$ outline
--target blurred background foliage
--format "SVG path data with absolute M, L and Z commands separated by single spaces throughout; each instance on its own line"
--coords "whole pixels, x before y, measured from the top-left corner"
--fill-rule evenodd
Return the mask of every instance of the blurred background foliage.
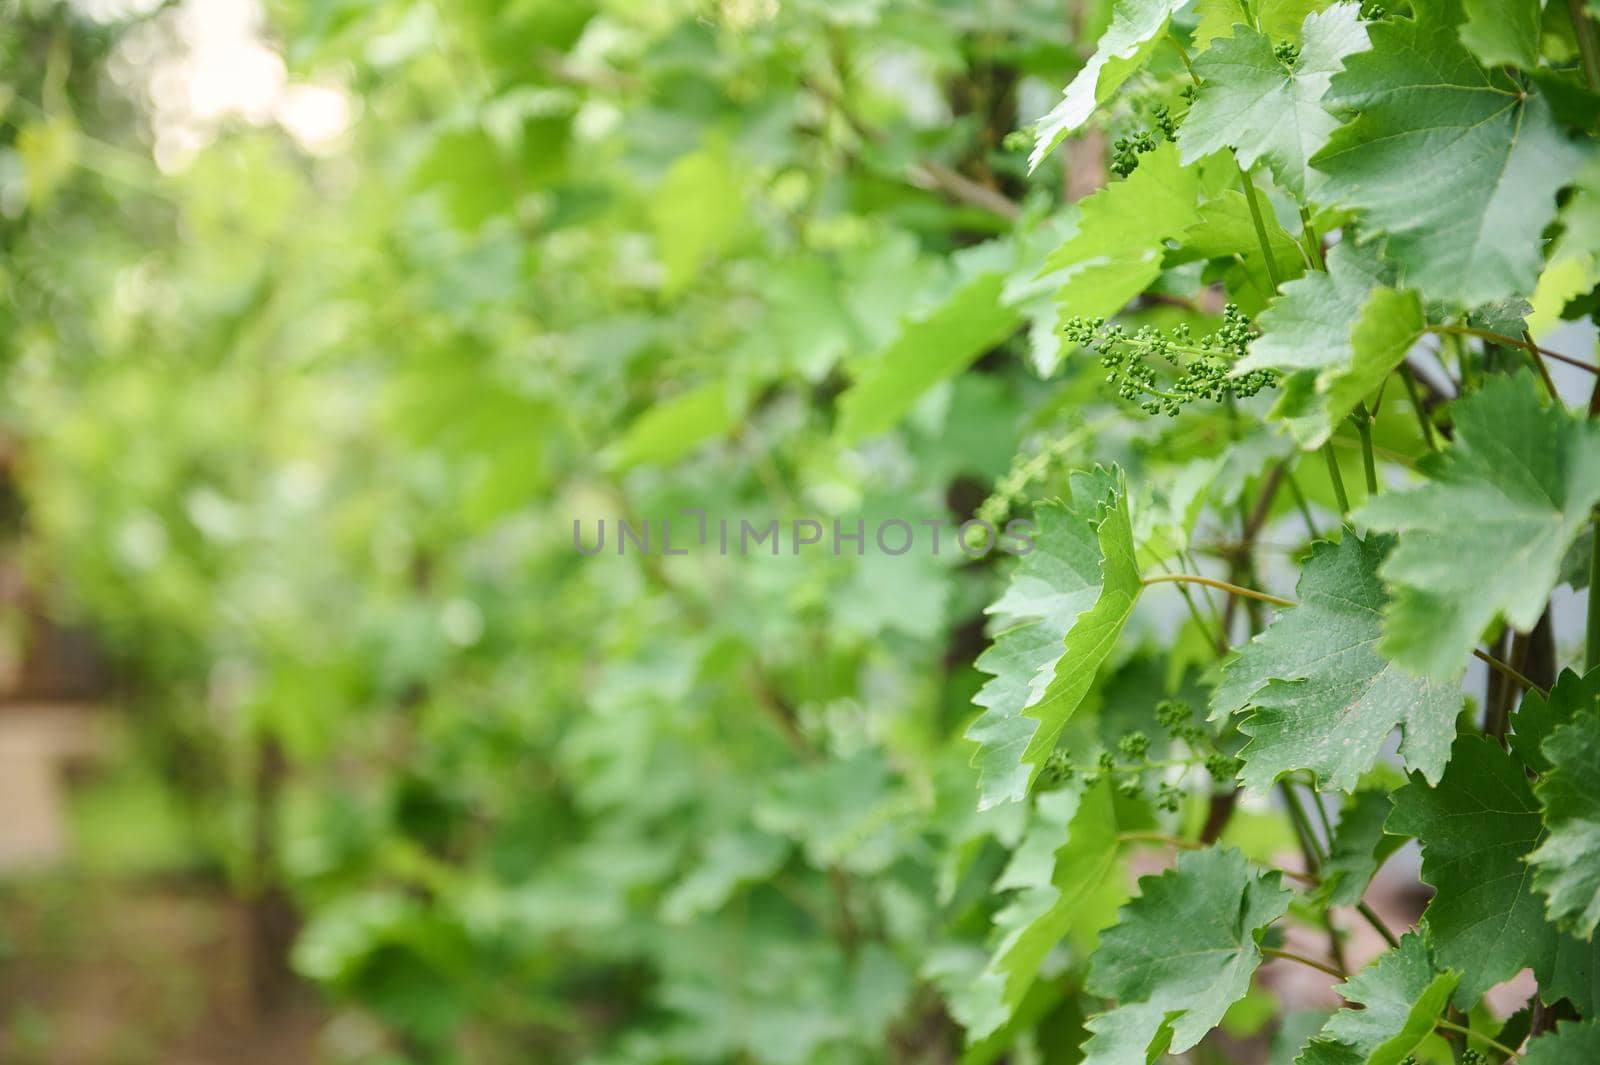
M 0 346 L 10 612 L 91 634 L 104 659 L 111 749 L 73 789 L 68 868 L 8 881 L 0 966 L 6 1061 L 254 1060 L 242 1035 L 215 1059 L 166 1035 L 167 1005 L 119 1018 L 110 1051 L 70 1051 L 95 1025 L 49 1004 L 41 941 L 102 967 L 138 924 L 135 954 L 174 938 L 126 884 L 202 885 L 241 942 L 249 1007 L 305 1039 L 270 1059 L 351 1062 L 1060 1062 L 1082 1036 L 1069 939 L 1015 1018 L 972 1045 L 1003 887 L 1027 882 L 1027 828 L 1061 814 L 1017 803 L 978 814 L 969 725 L 985 620 L 1007 567 L 960 556 L 582 557 L 570 545 L 573 519 L 670 516 L 689 506 L 736 518 L 971 518 L 1002 478 L 1036 496 L 1061 491 L 1070 463 L 1189 464 L 1227 505 L 1288 448 L 1266 438 L 1228 452 L 1218 410 L 1144 424 L 1117 417 L 1093 367 L 1064 366 L 1053 303 L 1025 285 L 1062 229 L 1061 207 L 1105 177 L 1093 137 L 1025 180 L 1027 147 L 1009 135 L 1049 108 L 1106 23 L 1099 0 L 267 0 L 0 0 Z M 938 351 L 940 307 L 985 299 L 994 349 L 891 411 L 840 409 L 839 396 L 903 336 Z M 1140 617 L 1098 699 L 1108 737 L 1144 720 L 1210 648 L 1168 616 Z M 168 997 L 203 996 L 233 962 L 202 956 Z M 1135 316 L 1168 325 L 1203 312 L 1154 301 Z M 34 626 L 10 620 L 11 658 L 25 663 Z M 1299 471 L 1312 501 L 1329 495 L 1325 471 Z M 1378 436 L 1415 432 L 1384 415 Z M 81 916 L 109 896 L 103 926 Z

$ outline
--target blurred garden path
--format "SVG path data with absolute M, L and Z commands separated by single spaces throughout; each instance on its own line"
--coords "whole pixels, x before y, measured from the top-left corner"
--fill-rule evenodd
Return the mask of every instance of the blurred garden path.
M 0 823 L 0 873 L 46 866 L 65 858 L 69 845 L 65 804 L 67 776 L 73 764 L 91 760 L 103 750 L 101 711 L 86 705 L 44 703 L 0 706 L 0 809 L 6 812 Z

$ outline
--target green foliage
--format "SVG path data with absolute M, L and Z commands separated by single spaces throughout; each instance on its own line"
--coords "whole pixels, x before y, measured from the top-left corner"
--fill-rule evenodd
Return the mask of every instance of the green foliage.
M 1359 512 L 1359 519 L 1376 529 L 1404 533 L 1379 572 L 1396 588 L 1384 634 L 1384 650 L 1404 666 L 1440 679 L 1449 677 L 1497 613 L 1523 631 L 1534 625 L 1558 579 L 1559 560 L 1589 520 L 1591 507 L 1600 499 L 1600 427 L 1557 406 L 1544 405 L 1530 376 L 1496 379 L 1452 409 L 1456 436 L 1424 485 L 1375 497 Z
M 1446 1006 L 1460 974 L 1450 971 L 1438 972 L 1422 935 L 1408 934 L 1393 951 L 1386 953 L 1339 988 L 1340 996 L 1360 1009 L 1344 1009 L 1335 1014 L 1296 1059 L 1296 1065 L 1399 1065 L 1433 1032 L 1435 1019 Z
M 1086 318 L 1104 317 L 1116 313 L 1161 275 L 1165 239 L 1175 237 L 1200 219 L 1196 211 L 1199 176 L 1194 169 L 1180 166 L 1177 149 L 1165 143 L 1145 157 L 1132 175 L 1099 191 L 1081 203 L 1074 233 L 1051 253 L 1045 264 L 1048 271 L 1062 273 L 1054 298 L 1068 315 Z
M 1553 216 L 1556 192 L 1570 180 L 1584 157 L 1559 127 L 1544 96 L 1500 71 L 1484 70 L 1460 42 L 1458 0 L 1416 0 L 1414 18 L 1388 20 L 1370 25 L 1371 50 L 1349 56 L 1323 101 L 1331 110 L 1351 117 L 1310 162 L 1327 176 L 1318 193 L 1330 202 L 1353 208 L 1382 236 L 1385 254 L 1403 271 L 1407 281 L 1433 298 L 1469 306 L 1531 291 L 1540 269 L 1540 232 Z M 1436 193 L 1446 186 L 1453 191 L 1448 198 Z
M 1099 105 L 1103 103 L 1134 73 L 1165 31 L 1171 16 L 1184 5 L 1183 0 L 1114 0 L 1110 24 L 1082 69 L 1067 86 L 1062 101 L 1039 121 L 1035 144 L 1029 159 L 1030 169 L 1035 169 L 1065 138 L 1083 125 Z
M 1231 36 L 1234 28 L 1241 25 L 1277 40 L 1294 37 L 1299 31 L 1307 14 L 1325 6 L 1325 0 L 1256 0 L 1247 4 L 1244 0 L 1196 0 L 1195 7 L 1198 23 L 1194 33 L 1196 46 L 1212 43 L 1214 38 Z
M 1118 812 L 1109 780 L 1081 789 L 1064 789 L 1039 798 L 1036 826 L 1029 831 L 1040 833 L 1045 846 L 1058 845 L 1049 861 L 1032 866 L 1015 859 L 995 884 L 996 889 L 1016 889 L 1009 903 L 994 916 L 997 945 L 974 989 L 974 997 L 993 991 L 998 1000 L 979 1013 L 968 1029 L 974 1039 L 987 1036 L 1013 1017 L 1035 980 L 1046 957 L 1074 930 L 1093 932 L 1104 907 L 1097 904 L 1125 871 L 1120 861 L 1122 816 Z M 1019 858 L 1031 848 L 1026 838 L 1017 852 Z M 1066 841 L 1057 844 L 1064 828 Z
M 1008 590 L 989 610 L 1000 618 L 1002 630 L 992 647 L 976 660 L 976 668 L 993 675 L 973 700 L 986 711 L 973 724 L 967 736 L 980 744 L 973 763 L 980 769 L 982 806 L 1022 798 L 1084 697 L 1127 620 L 1141 588 L 1128 521 L 1126 490 L 1115 473 L 1099 470 L 1074 478 L 1070 503 L 1042 506 L 1036 511 L 1040 525 L 1034 548 L 1019 567 Z
M 1416 780 L 1396 793 L 1387 831 L 1417 838 L 1423 847 L 1423 878 L 1437 890 L 1424 915 L 1428 937 L 1440 965 L 1463 973 L 1456 997 L 1464 1007 L 1475 1003 L 1491 986 L 1530 965 L 1543 981 L 1550 978 L 1558 944 L 1556 930 L 1545 920 L 1543 904 L 1532 883 L 1534 874 L 1525 861 L 1545 833 L 1539 810 L 1521 764 L 1485 738 L 1468 736 L 1458 740 L 1442 780 L 1434 787 Z
M 1483 65 L 1489 67 L 1506 64 L 1532 70 L 1538 67 L 1542 4 L 1537 0 L 1461 0 L 1465 18 L 1460 29 L 1461 39 Z
M 1271 624 L 1224 667 L 1223 679 L 1212 695 L 1212 715 L 1218 718 L 1251 708 L 1240 728 L 1251 739 L 1240 754 L 1245 764 L 1240 778 L 1247 786 L 1259 789 L 1296 770 L 1309 770 L 1324 785 L 1349 792 L 1374 764 L 1385 741 L 1398 726 L 1404 735 L 1400 750 L 1407 767 L 1437 782 L 1448 758 L 1461 701 L 1459 675 L 1439 684 L 1406 672 L 1377 651 L 1387 594 L 1376 573 L 1391 542 L 1347 535 L 1338 544 L 1319 542 L 1305 563 L 1297 590 L 1301 603 Z
M 292 107 L 168 129 L 166 82 L 128 69 L 181 27 L 167 7 L 126 23 L 37 0 L 0 37 L 0 332 L 11 534 L 46 607 L 101 634 L 136 712 L 140 780 L 169 787 L 177 844 L 251 900 L 281 893 L 301 920 L 290 960 L 363 1047 L 327 1040 L 337 1063 L 553 1061 L 600 1065 L 1242 1061 L 1243 1033 L 1299 1065 L 1500 1060 L 1593 1062 L 1600 1003 L 1600 610 L 1584 611 L 1600 477 L 1591 323 L 1600 305 L 1600 65 L 1582 9 L 1524 2 L 1256 0 L 964 3 L 953 0 L 270 4 L 267 37 L 295 88 L 337 87 L 356 120 L 330 142 L 296 139 Z M 1432 898 L 1414 928 L 1389 928 L 1365 901 L 1386 862 L 1415 838 Z M 1307 1015 L 1284 1002 L 1266 958 L 1321 973 L 1349 1008 Z M 1538 1006 L 1502 1024 L 1483 998 L 1526 966 L 1536 977 Z M 955 530 L 978 519 L 1021 550 L 972 552 Z M 1360 921 L 1395 945 L 1368 961 L 1340 931 Z M 777 537 L 740 550 L 743 526 Z
M 1016 309 L 1003 302 L 1004 274 L 990 270 L 958 283 L 954 291 L 927 315 L 905 323 L 895 340 L 869 363 L 839 402 L 840 435 L 845 442 L 854 442 L 892 427 L 927 389 L 963 369 L 1014 331 L 1020 317 Z
M 1174 871 L 1140 880 L 1140 896 L 1120 912 L 1117 924 L 1105 932 L 1091 962 L 1088 985 L 1092 992 L 1117 1001 L 1117 1007 L 1087 1022 L 1093 1036 L 1084 1046 L 1086 1064 L 1146 1060 L 1165 1051 L 1181 1052 L 1195 1045 L 1247 991 L 1254 971 L 1262 961 L 1259 945 L 1264 929 L 1286 913 L 1292 893 L 1281 887 L 1279 875 L 1252 870 L 1241 852 L 1215 848 L 1180 856 Z
M 1391 808 L 1388 791 L 1381 788 L 1364 788 L 1349 796 L 1341 808 L 1334 837 L 1329 845 L 1327 858 L 1320 865 L 1322 883 L 1330 901 L 1338 905 L 1354 906 L 1359 904 L 1373 877 L 1386 860 L 1404 843 L 1404 837 L 1386 834 L 1383 827 Z
M 1551 765 L 1542 776 L 1536 789 L 1549 834 L 1528 859 L 1535 871 L 1534 885 L 1548 897 L 1550 918 L 1582 938 L 1591 939 L 1600 920 L 1600 868 L 1593 858 L 1600 853 L 1600 715 L 1592 705 L 1576 713 L 1570 722 L 1556 729 L 1543 743 L 1543 753 Z
M 1520 1060 L 1527 1065 L 1572 1065 L 1592 1059 L 1595 1054 L 1600 1053 L 1600 1023 L 1590 1021 L 1583 1023 L 1570 1023 L 1562 1026 L 1555 1032 L 1541 1036 L 1529 1044 L 1527 1052 Z
M 1366 28 L 1354 3 L 1345 2 L 1306 16 L 1297 56 L 1288 62 L 1275 55 L 1273 38 L 1244 26 L 1237 27 L 1232 36 L 1216 41 L 1196 60 L 1195 70 L 1202 83 L 1179 136 L 1184 162 L 1192 162 L 1225 148 L 1232 148 L 1240 165 L 1248 169 L 1264 159 L 1282 186 L 1299 197 L 1314 196 L 1319 173 L 1310 168 L 1310 159 L 1320 151 L 1340 122 L 1321 105 L 1331 80 L 1348 57 L 1367 48 Z

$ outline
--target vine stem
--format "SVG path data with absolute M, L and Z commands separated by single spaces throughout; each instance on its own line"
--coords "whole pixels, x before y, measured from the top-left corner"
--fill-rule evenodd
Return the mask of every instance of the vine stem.
M 1327 463 L 1330 479 L 1341 514 L 1341 518 L 1348 518 L 1350 507 L 1348 498 L 1339 468 L 1337 458 L 1332 450 L 1331 443 L 1325 443 L 1321 448 Z
M 1323 829 L 1324 837 L 1328 842 L 1330 855 L 1335 833 L 1334 828 L 1328 816 L 1325 806 L 1321 801 L 1314 777 L 1306 785 L 1312 796 L 1312 805 L 1317 814 L 1317 820 Z
M 1320 238 L 1315 229 L 1310 211 L 1307 207 L 1301 205 L 1300 214 L 1302 222 L 1302 231 L 1311 265 L 1316 269 L 1323 272 L 1327 270 L 1326 261 L 1322 248 Z
M 1284 607 L 1292 607 L 1297 605 L 1294 601 L 1213 578 L 1190 574 L 1162 574 L 1143 578 L 1142 584 L 1146 586 L 1159 583 L 1192 583 L 1218 589 L 1241 597 Z
M 1297 953 L 1270 947 L 1260 947 L 1261 953 L 1265 956 L 1273 957 L 1291 961 L 1313 968 L 1342 980 L 1347 979 L 1347 974 L 1341 970 L 1333 966 Z
M 1560 402 L 1560 394 L 1550 372 L 1548 365 L 1545 360 L 1538 352 L 1537 346 L 1533 344 L 1531 334 L 1524 330 L 1523 337 L 1529 354 L 1529 358 L 1552 400 Z
M 1226 656 L 1229 649 L 1229 644 L 1226 633 L 1222 630 L 1220 617 L 1216 618 L 1218 625 L 1218 631 L 1214 634 L 1210 632 L 1204 619 L 1201 614 L 1193 596 L 1188 589 L 1180 584 L 1179 590 L 1185 601 L 1192 618 L 1199 631 L 1206 635 L 1212 642 L 1220 658 Z
M 1310 537 L 1314 540 L 1321 537 L 1305 497 L 1298 484 L 1292 472 L 1286 470 L 1285 479 L 1295 503 L 1307 528 Z
M 1409 399 L 1418 420 L 1424 442 L 1431 451 L 1438 451 L 1438 446 L 1434 438 L 1434 429 L 1427 409 L 1422 400 L 1415 376 L 1408 363 L 1402 362 L 1398 369 Z
M 1281 276 L 1271 249 L 1256 191 L 1248 172 L 1236 161 L 1242 186 L 1270 282 L 1275 293 L 1281 286 Z
M 1201 85 L 1201 81 L 1195 71 L 1189 53 L 1180 40 L 1169 32 L 1165 39 L 1176 51 L 1181 59 L 1186 70 L 1195 86 Z
M 1568 0 L 1569 10 L 1583 62 L 1588 85 L 1591 91 L 1600 91 L 1600 49 L 1597 45 L 1593 21 L 1589 18 L 1584 8 L 1584 0 Z
M 1286 778 L 1278 782 L 1302 851 L 1303 860 L 1309 872 L 1319 877 L 1326 860 L 1326 853 L 1318 839 L 1292 782 Z M 1329 956 L 1342 972 L 1345 968 L 1345 961 L 1339 933 L 1328 910 L 1324 908 L 1320 919 L 1327 936 Z M 1320 809 L 1320 803 L 1313 792 L 1312 797 Z
M 1290 609 L 1299 605 L 1296 601 L 1217 579 L 1193 574 L 1161 574 L 1143 578 L 1141 584 L 1147 586 L 1162 583 L 1190 583 L 1215 588 L 1236 596 Z M 1480 649 L 1474 648 L 1472 652 L 1473 656 L 1527 689 L 1538 693 L 1543 697 L 1548 697 L 1548 691 L 1512 666 Z
M 1205 849 L 1206 844 L 1197 841 L 1193 841 L 1153 832 L 1129 832 L 1120 834 L 1116 837 L 1119 842 L 1152 842 L 1172 846 L 1179 849 L 1190 850 Z
M 1376 912 L 1370 905 L 1363 901 L 1357 904 L 1356 908 L 1358 912 L 1380 935 L 1388 944 L 1392 948 L 1399 948 L 1400 941 Z
M 1473 648 L 1472 655 L 1493 669 L 1529 690 L 1536 692 L 1542 697 L 1548 697 L 1548 691 L 1543 686 L 1539 685 L 1509 664 L 1479 649 Z
M 1520 348 L 1528 352 L 1536 359 L 1547 358 L 1596 374 L 1600 374 L 1600 367 L 1537 345 L 1527 338 L 1519 338 L 1471 327 L 1447 325 L 1429 325 L 1426 331 L 1441 335 L 1481 339 L 1504 346 Z
M 1435 1026 L 1463 1034 L 1481 1042 L 1497 1051 L 1511 1058 L 1521 1058 L 1517 1050 L 1507 1046 L 1488 1036 L 1444 1018 L 1440 1018 L 1435 1021 Z
M 1371 430 L 1373 418 L 1364 403 L 1358 403 L 1354 411 L 1353 419 L 1361 443 L 1364 475 L 1368 495 L 1375 495 L 1378 490 Z
M 1288 779 L 1279 782 L 1281 792 L 1290 815 L 1290 819 L 1300 841 L 1303 857 L 1308 867 L 1307 871 L 1314 874 L 1320 870 L 1324 856 L 1303 805 Z
M 1201 596 L 1212 620 L 1218 629 L 1217 633 L 1219 657 L 1225 657 L 1229 648 L 1229 637 L 1227 621 L 1217 606 L 1208 589 L 1201 588 Z M 1186 550 L 1182 556 L 1193 569 L 1199 570 L 1199 564 L 1195 559 L 1192 550 Z

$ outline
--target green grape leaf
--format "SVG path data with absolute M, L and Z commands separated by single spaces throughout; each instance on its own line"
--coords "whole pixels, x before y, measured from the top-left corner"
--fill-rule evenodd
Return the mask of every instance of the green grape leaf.
M 1046 259 L 1045 271 L 1064 274 L 1056 298 L 1065 314 L 1087 317 L 1114 315 L 1161 274 L 1165 239 L 1176 236 L 1201 219 L 1196 206 L 1199 192 L 1199 168 L 1180 165 L 1175 146 L 1165 144 L 1143 157 L 1138 169 L 1126 179 L 1103 188 L 1081 202 L 1076 231 Z
M 1248 991 L 1252 975 L 1263 959 L 1258 945 L 1267 926 L 1286 914 L 1292 893 L 1282 887 L 1280 873 L 1255 871 L 1240 851 L 1215 847 L 1181 854 L 1173 871 L 1140 879 L 1140 895 L 1120 911 L 1118 923 L 1103 933 L 1092 959 L 1087 985 L 1092 993 L 1117 1000 L 1117 1007 L 1088 1021 L 1093 1037 L 1084 1045 L 1084 1065 L 1116 1065 L 1153 1060 L 1163 1050 L 1179 1053 L 1197 1044 Z
M 746 197 L 745 178 L 726 146 L 712 145 L 682 156 L 672 164 L 651 201 L 649 215 L 657 240 L 665 275 L 664 290 L 670 295 L 678 295 L 693 281 L 708 262 L 728 252 L 749 229 L 743 206 Z
M 1420 297 L 1415 291 L 1380 288 L 1370 293 L 1351 333 L 1352 362 L 1349 367 L 1332 376 L 1323 388 L 1326 393 L 1330 418 L 1341 418 L 1379 388 L 1424 333 L 1427 326 Z
M 1217 38 L 1231 35 L 1237 25 L 1253 26 L 1273 40 L 1297 39 L 1306 16 L 1324 6 L 1327 0 L 1197 0 L 1195 9 L 1198 19 L 1194 40 L 1197 47 L 1203 47 Z
M 1564 819 L 1551 825 L 1551 834 L 1528 859 L 1536 868 L 1535 884 L 1548 898 L 1548 915 L 1561 927 L 1584 939 L 1592 938 L 1596 926 L 1600 921 L 1600 820 L 1590 817 Z M 1591 763 L 1591 774 L 1595 771 L 1595 764 Z
M 1542 899 L 1533 889 L 1533 870 L 1525 863 L 1544 833 L 1539 808 L 1521 761 L 1480 735 L 1459 737 L 1440 784 L 1431 788 L 1417 778 L 1394 794 L 1394 808 L 1385 830 L 1418 838 L 1422 849 L 1422 877 L 1437 889 L 1424 914 L 1427 935 L 1440 965 L 1463 972 L 1456 997 L 1458 1007 L 1469 1008 L 1491 987 L 1529 966 L 1545 982 L 1556 964 L 1560 937 L 1545 919 Z
M 1304 200 L 1321 174 L 1309 168 L 1309 161 L 1325 144 L 1340 121 L 1322 107 L 1321 100 L 1346 56 L 1366 49 L 1368 41 L 1357 3 L 1345 2 L 1305 17 L 1300 55 L 1288 64 L 1275 56 L 1272 36 L 1241 26 L 1235 27 L 1233 36 L 1216 41 L 1193 62 L 1202 84 L 1178 135 L 1182 160 L 1187 164 L 1224 148 L 1233 148 L 1240 164 L 1248 169 L 1263 159 L 1282 186 Z
M 1098 105 L 1110 97 L 1135 71 L 1166 29 L 1170 18 L 1187 0 L 1116 0 L 1111 19 L 1093 54 L 1065 90 L 1063 99 L 1037 123 L 1034 147 L 1029 158 L 1029 170 L 1033 170 L 1069 135 L 1086 121 Z
M 1558 943 L 1554 966 L 1543 986 L 1545 999 L 1552 1002 L 1567 998 L 1585 1017 L 1600 1014 L 1600 936 L 1586 943 L 1568 935 L 1562 935 Z
M 1600 1060 L 1600 1021 L 1589 1019 L 1581 1022 L 1569 1021 L 1561 1023 L 1555 1031 L 1543 1034 L 1530 1041 L 1526 1050 L 1517 1061 L 1519 1065 L 1591 1065 Z
M 690 453 L 700 444 L 726 436 L 740 421 L 746 401 L 746 391 L 727 378 L 710 381 L 655 404 L 629 425 L 611 457 L 618 467 L 627 468 L 643 464 L 670 465 Z
M 1038 727 L 1023 756 L 1025 762 L 1037 766 L 1053 751 L 1062 728 L 1084 699 L 1130 617 L 1143 587 L 1135 552 L 1126 488 L 1119 470 L 1115 492 L 1098 517 L 1097 538 L 1101 559 L 1101 587 L 1094 606 L 1076 619 L 1065 639 L 1065 653 L 1058 659 L 1040 697 L 1023 708 L 1024 715 L 1038 721 Z
M 1251 739 L 1239 754 L 1245 763 L 1240 778 L 1249 787 L 1263 790 L 1288 771 L 1310 770 L 1323 785 L 1351 791 L 1376 761 L 1388 736 L 1398 726 L 1404 733 L 1401 752 L 1407 767 L 1437 782 L 1447 760 L 1461 703 L 1459 675 L 1437 684 L 1399 668 L 1377 651 L 1387 596 L 1377 570 L 1392 541 L 1379 537 L 1364 541 L 1348 532 L 1340 542 L 1318 542 L 1303 567 L 1298 587 L 1300 605 L 1285 612 L 1226 664 L 1222 681 L 1212 695 L 1211 716 L 1217 720 L 1250 706 L 1254 711 L 1239 727 Z
M 1228 189 L 1202 204 L 1197 213 L 1198 221 L 1179 234 L 1180 246 L 1167 254 L 1163 264 L 1168 267 L 1191 261 L 1260 256 L 1259 238 L 1244 194 L 1239 189 Z M 1282 277 L 1292 279 L 1304 274 L 1304 255 L 1298 242 L 1278 221 L 1275 216 L 1268 214 L 1263 220 L 1268 236 L 1268 243 Z
M 1320 447 L 1354 409 L 1378 388 L 1425 332 L 1426 321 L 1418 294 L 1382 287 L 1388 271 L 1372 250 L 1345 242 L 1329 252 L 1327 273 L 1315 272 L 1285 285 L 1281 295 L 1258 317 L 1261 331 L 1234 372 L 1274 367 L 1291 376 L 1272 413 L 1286 421 L 1292 436 L 1304 448 Z
M 662 901 L 662 916 L 668 923 L 683 924 L 703 914 L 713 912 L 722 907 L 741 885 L 764 879 L 777 871 L 791 851 L 788 841 L 756 831 L 747 830 L 725 832 L 711 837 L 704 846 L 699 863 Z
M 1050 797 L 1063 796 L 1061 816 L 1047 818 L 1044 826 L 1058 842 L 1064 830 L 1065 838 L 1054 851 L 1053 860 L 1042 876 L 1030 877 L 994 919 L 999 938 L 988 963 L 977 982 L 979 991 L 989 991 L 995 1001 L 979 1013 L 984 1021 L 968 1029 L 969 1040 L 981 1039 L 1009 1021 L 1030 989 L 1046 956 L 1084 916 L 1086 903 L 1100 891 L 1118 868 L 1120 824 L 1109 781 L 1102 781 L 1086 789 L 1050 793 L 1039 800 L 1042 810 Z
M 1321 447 L 1344 419 L 1378 389 L 1425 332 L 1426 322 L 1420 298 L 1416 292 L 1377 287 L 1369 294 L 1350 333 L 1352 360 L 1349 365 L 1324 372 L 1317 377 L 1316 388 L 1320 398 L 1317 407 L 1319 418 L 1314 432 L 1308 433 L 1302 428 L 1297 438 L 1304 448 Z
M 880 355 L 865 363 L 859 376 L 839 399 L 839 438 L 850 444 L 888 430 L 906 414 L 930 387 L 962 370 L 1013 333 L 1021 322 L 1020 312 L 1002 299 L 1006 274 L 999 272 L 979 272 L 956 287 L 949 297 L 930 312 L 906 322 L 897 338 Z
M 1545 267 L 1537 287 L 1529 297 L 1532 307 L 1528 322 L 1530 330 L 1537 336 L 1557 326 L 1571 301 L 1590 294 L 1600 282 L 1600 154 L 1592 155 L 1575 180 L 1573 191 L 1562 208 L 1559 220 L 1561 231 L 1548 247 Z
M 1528 858 L 1535 871 L 1534 885 L 1548 896 L 1548 913 L 1558 926 L 1588 940 L 1600 922 L 1600 713 L 1590 708 L 1555 730 L 1542 747 L 1551 768 L 1540 778 L 1535 790 L 1543 808 L 1548 837 Z
M 1457 972 L 1438 972 L 1423 937 L 1412 932 L 1403 937 L 1398 947 L 1386 952 L 1337 989 L 1345 1001 L 1361 1005 L 1360 1009 L 1344 1009 L 1335 1014 L 1296 1059 L 1296 1065 L 1398 1065 L 1433 1031 L 1435 1019 L 1443 1013 L 1460 978 Z
M 1485 67 L 1512 65 L 1529 71 L 1538 68 L 1542 0 L 1461 0 L 1466 19 L 1459 30 L 1461 40 Z
M 1546 697 L 1535 690 L 1527 692 L 1511 720 L 1512 732 L 1508 738 L 1511 747 L 1532 771 L 1541 775 L 1550 771 L 1551 765 L 1542 746 L 1558 727 L 1572 721 L 1581 713 L 1600 713 L 1600 667 L 1580 677 L 1574 670 L 1563 670 Z
M 1585 157 L 1558 128 L 1547 101 L 1534 89 L 1521 87 L 1505 72 L 1483 70 L 1458 37 L 1459 0 L 1415 0 L 1415 19 L 1398 18 L 1369 24 L 1371 50 L 1348 57 L 1323 102 L 1338 113 L 1354 115 L 1310 162 L 1326 175 L 1319 192 L 1328 202 L 1357 210 L 1368 227 L 1383 236 L 1386 256 L 1400 267 L 1406 283 L 1433 298 L 1469 307 L 1533 290 L 1541 264 L 1541 232 L 1556 213 L 1555 193 L 1568 182 Z
M 1600 499 L 1600 427 L 1557 406 L 1545 407 L 1531 376 L 1497 377 L 1452 407 L 1456 436 L 1448 451 L 1428 468 L 1432 479 L 1418 487 L 1381 493 L 1371 498 L 1355 516 L 1373 529 L 1403 534 L 1379 572 L 1394 589 L 1386 621 L 1382 651 L 1407 668 L 1443 681 L 1457 675 L 1468 653 L 1497 613 L 1523 632 L 1535 625 L 1559 579 L 1563 555 L 1589 519 L 1590 508 Z
M 1080 705 L 1128 617 L 1142 586 L 1134 555 L 1131 526 L 1121 474 L 1098 470 L 1073 476 L 1070 502 L 1043 504 L 1034 510 L 1038 527 L 1032 551 L 1021 560 L 1005 595 L 989 608 L 1003 626 L 989 649 L 975 662 L 978 669 L 992 676 L 973 700 L 986 711 L 971 725 L 966 736 L 980 745 L 973 759 L 980 772 L 980 807 L 1023 798 L 1040 765 L 1054 747 L 1062 727 Z
M 1372 290 L 1388 282 L 1390 274 L 1373 249 L 1342 241 L 1327 252 L 1327 272 L 1313 272 L 1284 285 L 1281 293 L 1255 321 L 1261 332 L 1250 344 L 1245 358 L 1236 365 L 1236 372 L 1264 369 L 1324 371 L 1350 365 L 1355 358 L 1350 334 Z
M 1344 803 L 1327 858 L 1321 865 L 1321 890 L 1331 904 L 1354 907 L 1361 901 L 1366 889 L 1382 864 L 1404 843 L 1404 838 L 1384 833 L 1384 823 L 1392 808 L 1388 791 L 1363 789 L 1355 791 Z
M 889 770 L 881 751 L 866 749 L 850 756 L 791 768 L 777 777 L 751 811 L 755 827 L 768 834 L 795 840 L 811 866 L 868 874 L 883 870 L 897 858 L 904 841 L 892 816 L 893 795 Z

